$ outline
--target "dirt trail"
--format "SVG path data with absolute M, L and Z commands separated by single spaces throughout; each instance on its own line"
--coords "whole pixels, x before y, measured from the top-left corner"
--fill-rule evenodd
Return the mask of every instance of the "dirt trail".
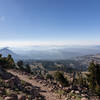
M 44 92 L 40 92 L 41 95 L 45 96 L 45 99 L 48 100 L 65 100 L 63 99 L 59 99 L 55 93 L 50 92 L 46 86 L 42 86 L 44 85 L 36 81 L 36 79 L 32 78 L 34 79 L 29 79 L 29 76 L 25 75 L 23 75 L 19 72 L 11 70 L 8 70 L 8 72 L 12 73 L 14 75 L 18 76 L 20 79 L 25 81 L 33 85 L 34 86 L 36 86 L 40 88 L 42 90 L 40 91 L 44 91 Z

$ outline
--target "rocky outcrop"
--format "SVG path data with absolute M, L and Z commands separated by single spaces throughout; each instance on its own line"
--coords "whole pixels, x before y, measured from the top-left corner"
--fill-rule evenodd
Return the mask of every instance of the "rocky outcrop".
M 0 74 L 1 78 L 6 79 L 8 79 L 12 77 L 13 76 L 9 73 L 7 73 L 0 65 Z
M 37 100 L 38 98 L 41 98 L 41 96 L 39 92 L 40 92 L 40 89 L 34 86 L 27 82 L 20 80 L 19 77 L 15 76 L 14 75 L 7 72 L 3 69 L 0 69 L 0 74 L 2 82 L 0 81 L 1 82 L 0 85 L 0 95 L 3 99 L 4 97 L 4 100 L 28 100 L 30 97 L 30 100 L 35 99 Z M 22 94 L 18 94 L 17 92 L 21 92 Z M 9 92 L 6 91 L 9 90 Z M 22 95 L 23 93 L 25 95 Z M 39 99 L 40 100 L 42 99 Z

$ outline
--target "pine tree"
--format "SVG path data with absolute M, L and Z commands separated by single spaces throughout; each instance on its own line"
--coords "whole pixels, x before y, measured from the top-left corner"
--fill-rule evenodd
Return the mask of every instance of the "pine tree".
M 2 54 L 0 57 L 0 66 L 3 68 L 13 68 L 15 65 L 15 63 L 11 55 L 8 55 L 8 57 L 2 57 Z
M 17 64 L 21 70 L 24 70 L 24 66 L 23 68 L 24 65 L 22 60 L 19 60 L 17 63 Z
M 26 64 L 26 72 L 31 73 L 31 69 L 29 65 L 30 64 Z
M 88 68 L 89 73 L 88 76 L 89 86 L 91 90 L 100 96 L 100 64 L 96 64 L 93 62 L 91 62 L 89 67 Z

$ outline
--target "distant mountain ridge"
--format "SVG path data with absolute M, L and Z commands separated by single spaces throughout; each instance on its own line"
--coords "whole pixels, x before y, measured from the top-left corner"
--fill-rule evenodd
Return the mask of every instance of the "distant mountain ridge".
M 16 62 L 17 61 L 21 59 L 22 59 L 21 56 L 18 55 L 9 49 L 7 48 L 2 48 L 0 51 L 0 55 L 1 53 L 3 57 L 6 57 L 10 54 L 13 58 Z
M 23 54 L 20 53 L 20 54 L 13 52 L 13 50 L 11 50 L 8 48 L 4 48 L 0 50 L 0 54 L 3 54 L 1 55 L 5 57 L 8 56 L 10 53 L 10 56 L 11 54 L 15 61 L 16 59 L 17 61 L 21 59 L 23 60 L 27 59 L 40 60 L 59 60 L 70 59 L 74 57 L 80 56 L 82 54 L 75 52 L 70 52 L 65 50 L 59 49 L 44 50 L 35 50 L 27 51 Z
M 17 61 L 21 59 L 24 60 L 28 59 L 37 60 L 60 60 L 75 59 L 73 58 L 78 59 L 86 59 L 86 55 L 92 55 L 97 57 L 98 54 L 100 54 L 100 48 L 99 46 L 83 47 L 47 47 L 49 48 L 44 47 L 40 46 L 42 47 L 38 47 L 34 46 L 36 47 L 32 47 L 31 51 L 30 49 L 29 51 L 30 47 L 21 49 L 17 49 L 19 50 L 15 49 L 11 48 L 12 49 L 6 48 L 4 48 L 0 50 L 0 53 L 4 56 L 8 56 L 8 54 L 11 54 L 15 61 L 16 59 Z M 92 57 L 90 56 L 89 56 L 90 58 Z M 98 57 L 100 57 L 99 55 Z M 77 57 L 79 58 L 76 58 Z

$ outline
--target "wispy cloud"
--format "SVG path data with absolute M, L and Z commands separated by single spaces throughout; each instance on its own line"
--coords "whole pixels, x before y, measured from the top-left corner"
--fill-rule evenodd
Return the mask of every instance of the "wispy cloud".
M 54 46 L 64 46 L 64 45 L 67 45 L 67 46 L 74 46 L 74 45 L 78 45 L 79 46 L 80 45 L 80 46 L 88 46 L 88 45 L 100 45 L 100 42 L 94 41 L 93 42 L 86 41 L 86 42 L 82 41 L 81 42 L 80 41 L 75 43 L 75 40 L 74 43 L 67 41 L 66 42 L 57 42 L 56 40 L 55 42 L 50 42 L 48 41 L 48 42 L 47 41 L 42 42 L 42 41 L 0 41 L 0 47 L 51 46 L 51 45 L 54 45 Z M 80 43 L 79 43 L 80 42 Z
M 0 21 L 4 21 L 5 20 L 5 16 L 0 16 Z

